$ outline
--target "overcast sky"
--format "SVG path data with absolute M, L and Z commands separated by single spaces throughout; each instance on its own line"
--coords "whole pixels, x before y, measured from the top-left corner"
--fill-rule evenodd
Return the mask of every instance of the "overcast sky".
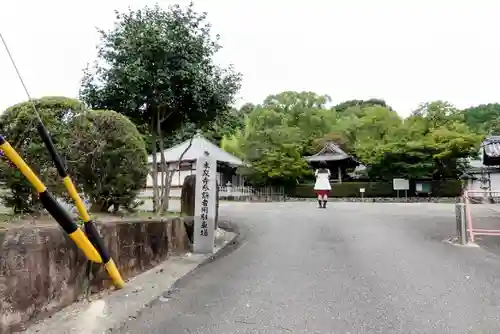
M 224 48 L 216 59 L 222 64 L 233 63 L 238 71 L 243 72 L 244 80 L 238 103 L 262 101 L 267 95 L 287 90 L 305 90 L 328 94 L 337 102 L 350 99 L 383 98 L 401 114 L 406 115 L 421 102 L 437 99 L 448 100 L 459 107 L 500 101 L 500 19 L 500 0 L 320 0 L 296 1 L 290 0 L 199 0 L 194 2 L 199 10 L 207 11 L 215 33 L 220 33 Z M 113 10 L 139 7 L 156 1 L 136 0 L 43 0 L 0 1 L 0 29 L 8 43 L 32 95 L 38 97 L 49 95 L 77 96 L 83 67 L 94 59 L 98 35 L 94 27 L 111 27 L 114 19 Z M 6 51 L 0 48 L 0 110 L 27 98 L 7 57 Z M 164 7 L 175 1 L 158 1 Z M 181 0 L 176 3 L 187 4 Z

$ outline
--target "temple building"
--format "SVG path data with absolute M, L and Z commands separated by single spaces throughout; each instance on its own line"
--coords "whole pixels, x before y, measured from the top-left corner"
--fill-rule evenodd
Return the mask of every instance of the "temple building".
M 239 185 L 243 183 L 243 178 L 237 171 L 238 167 L 244 164 L 242 160 L 225 151 L 202 136 L 198 134 L 191 140 L 187 140 L 164 151 L 164 155 L 166 159 L 167 171 L 174 171 L 171 187 L 181 187 L 186 176 L 196 173 L 196 162 L 198 158 L 203 155 L 205 151 L 209 152 L 213 158 L 217 160 L 217 174 L 216 179 L 219 184 L 224 185 L 229 182 L 234 185 Z M 165 177 L 161 169 L 161 153 L 157 153 L 156 159 L 158 167 L 158 183 L 161 184 L 161 179 Z M 152 173 L 149 173 L 147 181 L 148 188 L 153 186 L 153 180 Z M 153 157 L 149 155 L 148 162 L 150 165 L 152 171 Z
M 304 157 L 313 169 L 317 169 L 321 160 L 326 162 L 331 173 L 331 181 L 340 183 L 350 177 L 348 173 L 361 164 L 359 161 L 342 150 L 338 145 L 333 142 L 328 142 L 319 152 L 311 156 Z
M 467 190 L 474 192 L 474 197 L 479 197 L 483 191 L 485 197 L 492 195 L 489 193 L 500 191 L 500 136 L 489 136 L 482 142 L 479 154 L 479 159 L 471 160 L 469 162 L 469 168 L 467 172 L 468 178 Z

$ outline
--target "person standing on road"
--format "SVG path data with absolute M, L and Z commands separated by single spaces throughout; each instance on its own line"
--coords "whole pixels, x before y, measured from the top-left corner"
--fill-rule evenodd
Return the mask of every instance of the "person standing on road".
M 316 183 L 315 181 L 314 189 L 318 198 L 319 208 L 326 208 L 326 205 L 328 198 L 329 191 L 331 190 L 330 179 L 331 172 L 328 168 L 327 164 L 324 160 L 319 163 L 319 168 L 315 171 Z

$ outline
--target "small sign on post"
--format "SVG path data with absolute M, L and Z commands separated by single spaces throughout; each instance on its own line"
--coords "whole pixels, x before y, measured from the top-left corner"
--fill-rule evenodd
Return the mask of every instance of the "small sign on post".
M 204 156 L 198 157 L 196 164 L 196 186 L 195 209 L 194 235 L 193 252 L 205 254 L 213 253 L 214 249 L 214 244 L 216 209 L 216 160 L 209 156 L 209 152 L 205 152 Z
M 398 199 L 399 197 L 399 191 L 403 190 L 405 192 L 405 196 L 407 199 L 407 193 L 410 188 L 409 181 L 408 179 L 394 178 L 393 181 L 393 189 L 396 190 Z
M 359 190 L 361 195 L 361 199 L 364 199 L 365 188 L 360 188 Z

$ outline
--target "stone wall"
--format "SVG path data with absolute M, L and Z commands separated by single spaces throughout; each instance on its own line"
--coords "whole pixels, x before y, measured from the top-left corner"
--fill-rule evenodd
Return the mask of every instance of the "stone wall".
M 22 330 L 25 323 L 38 317 L 46 316 L 72 303 L 86 292 L 88 264 L 85 257 L 65 235 L 57 225 L 41 227 L 26 227 L 0 231 L 0 333 Z M 173 253 L 186 252 L 190 247 L 183 221 L 180 217 L 167 220 L 132 221 L 107 222 L 98 225 L 105 243 L 125 280 L 153 267 L 166 259 Z M 90 285 L 93 293 L 112 285 L 101 265 L 93 264 Z

